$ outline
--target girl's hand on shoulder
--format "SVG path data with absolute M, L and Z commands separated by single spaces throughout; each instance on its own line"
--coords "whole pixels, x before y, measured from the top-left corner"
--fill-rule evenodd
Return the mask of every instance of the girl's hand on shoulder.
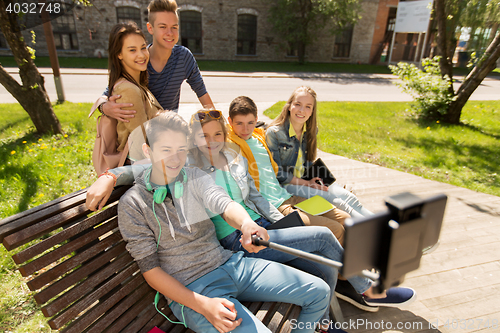
M 101 210 L 104 206 L 109 198 L 114 188 L 115 180 L 112 176 L 107 175 L 103 175 L 96 180 L 89 188 L 87 191 L 86 200 L 86 207 L 92 211 Z

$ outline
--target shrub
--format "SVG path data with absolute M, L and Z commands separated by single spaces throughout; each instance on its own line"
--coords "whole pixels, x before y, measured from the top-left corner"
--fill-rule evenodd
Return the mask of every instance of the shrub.
M 396 84 L 402 88 L 404 92 L 409 93 L 414 99 L 412 106 L 415 116 L 420 119 L 429 120 L 442 120 L 443 115 L 447 112 L 450 103 L 456 98 L 448 89 L 451 84 L 451 79 L 446 75 L 442 77 L 439 65 L 439 57 L 430 58 L 422 59 L 423 71 L 412 64 L 401 62 L 396 66 L 390 65 L 391 72 L 399 77 L 403 81 Z

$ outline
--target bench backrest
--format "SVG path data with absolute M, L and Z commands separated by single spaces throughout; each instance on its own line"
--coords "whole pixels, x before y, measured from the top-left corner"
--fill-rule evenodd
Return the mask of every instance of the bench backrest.
M 156 292 L 146 283 L 137 265 L 125 248 L 125 244 L 119 231 L 117 217 L 117 205 L 119 197 L 130 187 L 120 187 L 115 189 L 104 210 L 94 214 L 85 207 L 86 190 L 79 191 L 0 221 L 0 237 L 6 249 L 10 251 L 21 247 L 20 251 L 12 256 L 22 275 L 28 278 L 28 286 L 31 291 L 36 291 L 35 298 L 45 316 L 51 317 L 48 322 L 51 328 L 69 332 L 147 332 L 156 326 L 167 332 L 193 332 L 180 325 L 171 324 L 154 308 L 153 301 Z M 289 304 L 256 302 L 245 304 L 274 332 L 290 332 L 290 318 L 297 318 L 300 308 Z M 158 307 L 172 320 L 177 321 L 166 304 L 166 300 L 162 297 Z

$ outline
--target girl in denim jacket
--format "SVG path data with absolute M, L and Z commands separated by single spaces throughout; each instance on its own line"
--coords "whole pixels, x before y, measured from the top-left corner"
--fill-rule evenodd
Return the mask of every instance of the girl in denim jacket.
M 363 207 L 356 196 L 342 187 L 335 183 L 328 187 L 323 185 L 318 177 L 308 180 L 301 179 L 305 169 L 311 165 L 316 158 L 317 150 L 317 103 L 315 91 L 309 87 L 301 86 L 294 91 L 279 115 L 273 122 L 266 132 L 266 141 L 274 159 L 279 168 L 277 178 L 289 193 L 307 198 L 319 195 L 331 202 L 338 208 L 348 213 L 353 217 L 372 215 L 370 211 Z

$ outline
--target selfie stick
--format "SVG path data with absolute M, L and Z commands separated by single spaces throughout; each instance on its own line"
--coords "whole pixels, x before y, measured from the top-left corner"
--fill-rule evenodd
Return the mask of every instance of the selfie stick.
M 267 241 L 265 241 L 261 238 L 256 235 L 252 235 L 252 244 L 259 246 L 263 246 L 289 254 L 305 259 L 313 261 L 318 263 L 327 265 L 334 268 L 339 269 L 344 265 L 337 261 L 332 260 L 318 255 L 295 249 L 275 243 Z
M 336 261 L 323 257 L 319 255 L 310 253 L 292 248 L 269 241 L 265 241 L 261 238 L 256 235 L 252 235 L 252 244 L 258 246 L 263 246 L 305 259 L 313 261 L 318 263 L 327 265 L 333 268 L 340 270 L 344 265 L 340 262 Z M 380 275 L 376 273 L 366 270 L 362 270 L 359 275 L 370 279 L 376 281 L 379 279 Z

